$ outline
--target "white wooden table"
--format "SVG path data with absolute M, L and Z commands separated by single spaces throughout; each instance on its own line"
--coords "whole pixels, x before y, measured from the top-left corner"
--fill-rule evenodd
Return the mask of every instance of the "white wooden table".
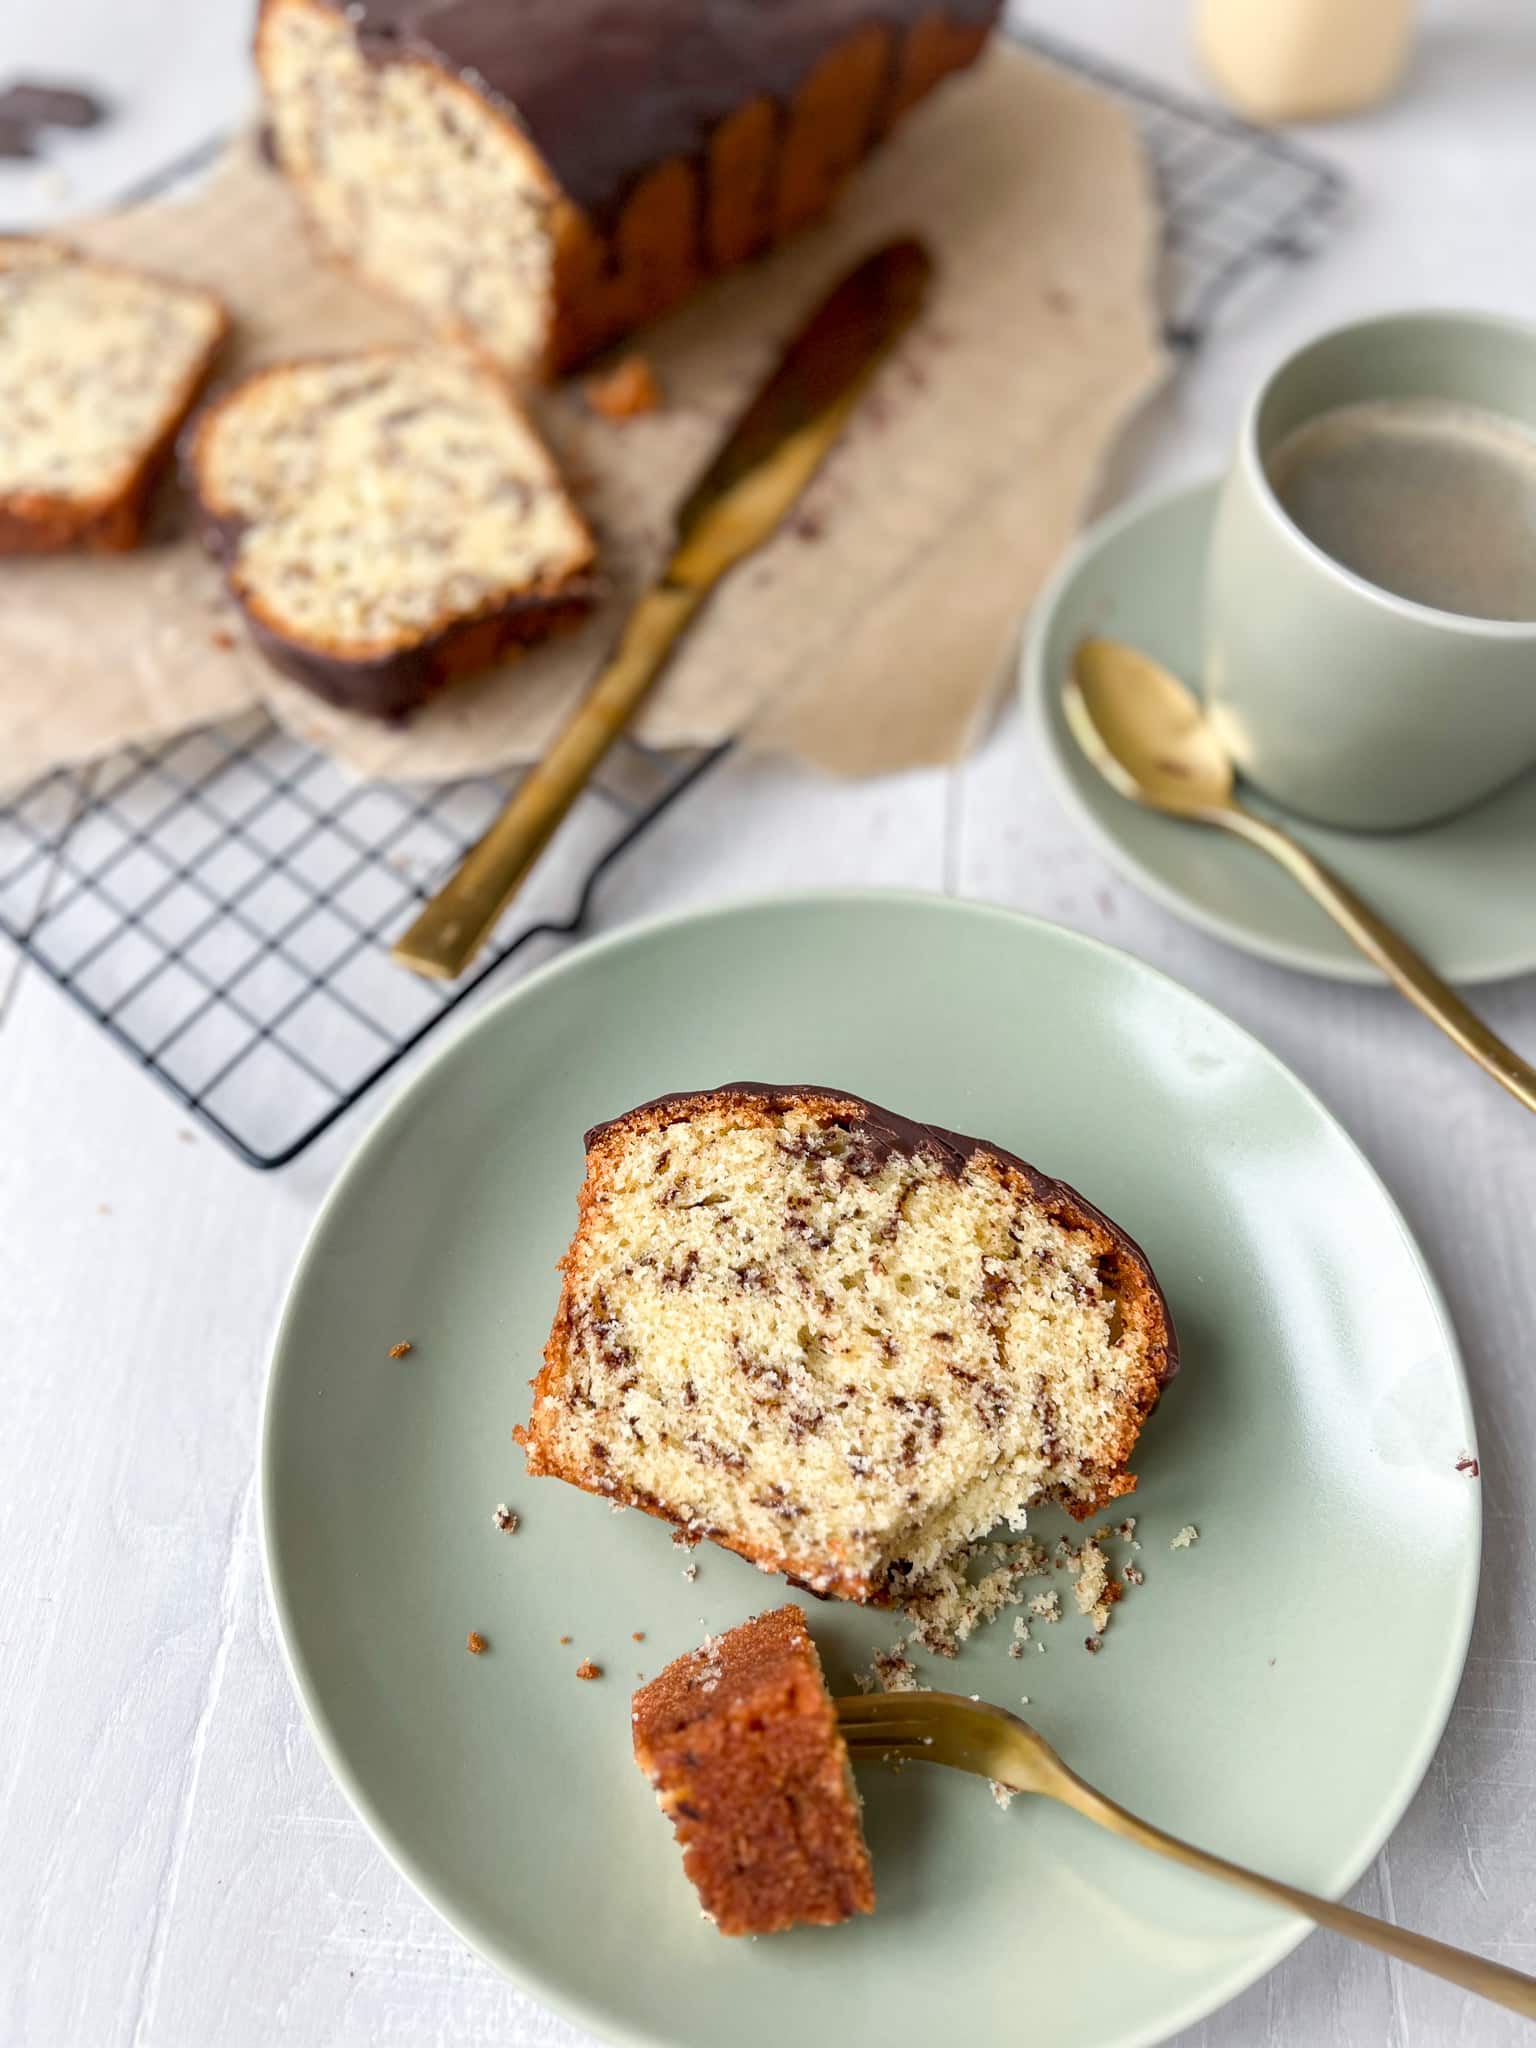
M 584 2039 L 473 1957 L 396 1876 L 334 1789 L 300 1721 L 263 1600 L 252 1479 L 268 1332 L 286 1278 L 321 1195 L 387 1088 L 281 1176 L 253 1175 L 201 1135 L 36 973 L 23 973 L 0 1035 L 0 2041 L 46 2048 L 248 2048 L 272 2042 L 569 2044 Z M 1251 961 L 1183 927 L 1118 880 L 1060 812 L 1010 715 L 971 764 L 859 788 L 833 787 L 781 766 L 737 760 L 698 790 L 605 885 L 596 921 L 605 928 L 653 911 L 791 884 L 896 882 L 1015 904 L 1104 936 L 1170 970 L 1260 1034 L 1319 1092 L 1385 1175 L 1443 1279 L 1466 1349 L 1479 1414 L 1488 1538 L 1478 1627 L 1460 1700 L 1423 1790 L 1356 1895 L 1359 1904 L 1536 1972 L 1536 1127 L 1391 996 L 1309 981 Z M 1386 112 L 1312 137 L 1354 177 L 1355 199 L 1325 259 L 1284 276 L 1216 337 L 1137 439 L 1136 487 L 1192 478 L 1219 465 L 1244 391 L 1291 341 L 1343 315 L 1404 302 L 1470 303 L 1535 314 L 1536 18 L 1516 0 L 1441 0 L 1427 7 L 1422 57 L 1407 93 Z M 8 0 L 0 9 L 0 69 L 93 77 L 121 103 L 117 121 L 69 148 L 69 192 L 31 172 L 0 171 L 0 219 L 91 200 L 224 126 L 247 99 L 247 0 Z M 1428 2048 L 1525 2040 L 1515 2021 L 1321 1935 L 1185 2043 Z M 1196 90 L 1178 0 L 1041 0 L 1028 18 Z M 1495 1026 L 1536 1047 L 1536 978 L 1485 993 Z M 1413 1571 L 1411 1555 L 1361 1559 L 1361 1601 L 1378 1573 Z

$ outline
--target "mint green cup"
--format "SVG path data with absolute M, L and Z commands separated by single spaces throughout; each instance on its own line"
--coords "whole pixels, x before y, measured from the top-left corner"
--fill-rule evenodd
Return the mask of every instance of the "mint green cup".
M 1213 715 L 1241 773 L 1264 793 L 1305 817 L 1341 827 L 1380 831 L 1412 828 L 1469 807 L 1536 764 L 1536 621 L 1484 620 L 1432 608 L 1386 592 L 1331 560 L 1292 523 L 1269 484 L 1265 463 L 1284 436 L 1332 407 L 1369 400 L 1430 396 L 1483 407 L 1536 431 L 1536 327 L 1497 315 L 1422 311 L 1373 318 L 1326 333 L 1283 361 L 1257 391 L 1245 415 L 1214 528 L 1205 591 L 1205 680 Z

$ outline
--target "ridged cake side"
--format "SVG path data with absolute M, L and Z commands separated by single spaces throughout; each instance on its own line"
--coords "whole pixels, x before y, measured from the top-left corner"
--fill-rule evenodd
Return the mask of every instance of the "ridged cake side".
M 809 1086 L 734 1085 L 645 1105 L 590 1134 L 578 1229 L 563 1261 L 564 1287 L 525 1431 L 529 1468 L 660 1516 L 824 1594 L 887 1603 L 967 1542 L 1042 1499 L 1086 1517 L 1135 1484 L 1125 1469 L 1141 1425 L 1176 1366 L 1172 1322 L 1143 1252 L 1078 1194 L 999 1148 L 914 1123 L 852 1096 Z

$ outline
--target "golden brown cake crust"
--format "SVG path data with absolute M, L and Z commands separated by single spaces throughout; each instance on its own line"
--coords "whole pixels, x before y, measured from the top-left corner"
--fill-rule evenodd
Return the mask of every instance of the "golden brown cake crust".
M 848 1757 L 816 1653 L 799 1608 L 790 1604 L 743 1624 L 671 1664 L 633 1696 L 632 1723 L 635 1757 L 675 1827 L 687 1872 L 709 1917 L 726 1934 L 772 1933 L 800 1923 L 831 1925 L 874 1909 L 874 1889 Z
M 572 1454 L 569 1435 L 561 1427 L 562 1396 L 569 1385 L 576 1324 L 583 1310 L 571 1283 L 586 1238 L 602 1221 L 619 1160 L 633 1139 L 724 1106 L 742 1123 L 770 1127 L 788 1111 L 804 1110 L 845 1123 L 878 1153 L 923 1154 L 953 1177 L 978 1164 L 1013 1194 L 1040 1206 L 1058 1228 L 1084 1236 L 1128 1336 L 1123 1365 L 1127 1398 L 1097 1444 L 1089 1490 L 1056 1496 L 1079 1519 L 1087 1519 L 1136 1485 L 1126 1466 L 1142 1426 L 1178 1367 L 1177 1341 L 1167 1304 L 1145 1254 L 1135 1242 L 1068 1184 L 1052 1179 L 999 1146 L 905 1118 L 854 1095 L 809 1084 L 728 1083 L 714 1089 L 657 1098 L 587 1132 L 587 1172 L 578 1197 L 578 1228 L 561 1265 L 565 1283 L 534 1389 L 531 1422 L 513 1433 L 526 1449 L 529 1474 L 557 1477 L 617 1504 L 636 1507 L 684 1530 L 692 1541 L 704 1536 L 816 1593 L 876 1604 L 892 1604 L 901 1590 L 838 1558 L 796 1555 L 792 1525 L 776 1550 L 702 1521 L 628 1481 L 590 1444 L 586 1460 Z

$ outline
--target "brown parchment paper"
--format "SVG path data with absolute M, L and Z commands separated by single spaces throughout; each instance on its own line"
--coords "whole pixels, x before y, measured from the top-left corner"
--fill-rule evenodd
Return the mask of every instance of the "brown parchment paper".
M 264 698 L 283 723 L 363 775 L 434 781 L 536 757 L 590 680 L 629 604 L 662 563 L 672 509 L 786 339 L 841 271 L 891 234 L 920 233 L 939 263 L 929 304 L 785 529 L 723 583 L 635 722 L 638 735 L 659 747 L 707 742 L 736 732 L 844 775 L 867 774 L 962 756 L 986 718 L 1016 622 L 1079 519 L 1118 427 L 1164 373 L 1152 296 L 1158 224 L 1130 121 L 1106 99 L 1025 53 L 1003 47 L 919 109 L 859 174 L 832 219 L 766 261 L 721 279 L 641 339 L 668 397 L 663 411 L 618 425 L 592 416 L 576 383 L 530 401 L 599 537 L 608 593 L 586 628 L 445 694 L 400 727 L 330 709 L 273 673 L 250 647 L 168 492 L 165 537 L 136 557 L 0 563 L 0 784 L 224 715 Z M 238 326 L 224 375 L 284 355 L 413 337 L 416 324 L 313 255 L 282 183 L 242 144 L 194 200 L 159 203 L 68 230 L 98 252 L 205 281 L 227 297 Z

